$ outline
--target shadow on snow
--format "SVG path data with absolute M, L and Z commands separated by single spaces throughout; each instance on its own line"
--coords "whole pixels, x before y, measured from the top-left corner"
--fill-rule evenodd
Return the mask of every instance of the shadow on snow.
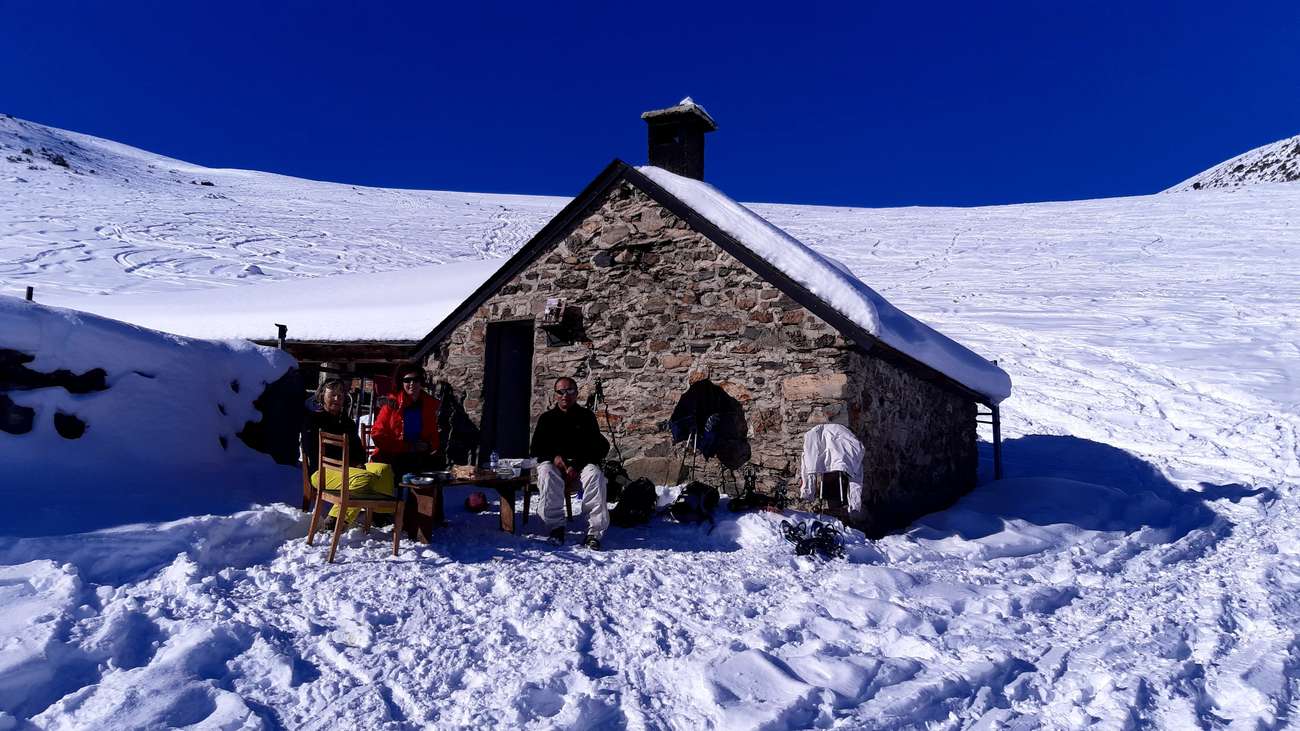
M 1275 497 L 1273 491 L 1235 483 L 1222 485 L 1202 483 L 1199 491 L 1182 489 L 1165 478 L 1155 466 L 1128 452 L 1107 444 L 1070 436 L 1032 435 L 1003 442 L 1004 479 L 984 482 L 949 509 L 922 517 L 913 529 L 928 539 L 956 535 L 968 540 L 982 538 L 1004 530 L 1006 520 L 1020 520 L 1037 525 L 1071 525 L 1084 530 L 1132 532 L 1144 531 L 1151 542 L 1174 542 L 1195 529 L 1206 527 L 1222 516 L 1205 503 L 1225 499 L 1235 502 L 1255 496 L 1267 502 Z M 981 444 L 982 478 L 991 462 L 991 445 Z

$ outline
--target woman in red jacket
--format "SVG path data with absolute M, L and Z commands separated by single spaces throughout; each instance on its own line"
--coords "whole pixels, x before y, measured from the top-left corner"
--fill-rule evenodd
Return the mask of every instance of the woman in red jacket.
M 394 382 L 398 389 L 396 400 L 385 403 L 376 416 L 372 428 L 372 438 L 376 447 L 371 461 L 389 464 L 398 478 L 408 473 L 442 469 L 443 461 L 439 452 L 438 415 L 440 401 L 423 391 L 425 377 L 423 368 L 415 362 L 399 363 L 394 372 Z

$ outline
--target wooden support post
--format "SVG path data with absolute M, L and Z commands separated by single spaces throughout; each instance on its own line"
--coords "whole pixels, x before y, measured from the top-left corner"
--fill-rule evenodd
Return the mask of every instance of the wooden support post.
M 998 405 L 991 405 L 992 414 L 993 446 L 994 474 L 995 480 L 1001 480 L 1003 475 L 1002 464 L 1002 450 L 1000 430 L 1000 410 Z

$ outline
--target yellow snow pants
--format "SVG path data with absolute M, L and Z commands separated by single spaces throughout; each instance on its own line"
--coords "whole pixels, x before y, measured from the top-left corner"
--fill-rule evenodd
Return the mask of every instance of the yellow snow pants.
M 388 464 L 372 462 L 366 464 L 364 468 L 356 467 L 349 468 L 349 495 L 362 499 L 371 499 L 380 495 L 391 497 L 395 495 L 395 484 L 394 473 Z M 342 476 L 340 471 L 328 469 L 325 472 L 325 484 L 327 490 L 336 492 L 342 490 Z M 349 524 L 355 521 L 361 509 L 349 509 L 346 520 Z M 376 512 L 395 512 L 395 501 L 392 507 L 376 508 Z M 319 470 L 310 477 L 312 486 L 318 485 Z M 337 518 L 339 510 L 338 505 L 333 505 L 329 515 Z

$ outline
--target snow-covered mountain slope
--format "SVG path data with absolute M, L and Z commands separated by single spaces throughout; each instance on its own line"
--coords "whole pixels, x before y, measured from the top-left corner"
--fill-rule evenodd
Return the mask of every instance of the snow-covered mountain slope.
M 1199 190 L 1221 188 L 1233 188 L 1260 183 L 1279 183 L 1300 181 L 1300 134 L 1253 149 L 1198 174 L 1168 189 L 1170 191 Z
M 317 182 L 260 172 L 203 168 L 90 136 L 59 130 L 11 117 L 0 117 L 0 287 L 11 292 L 33 283 L 44 300 L 48 294 L 168 291 L 339 273 L 387 271 L 457 260 L 498 257 L 517 248 L 565 203 L 557 198 L 382 189 Z
M 499 534 L 492 516 L 451 512 L 453 524 L 428 547 L 404 543 L 401 557 L 387 559 L 383 539 L 350 533 L 335 566 L 303 542 L 306 518 L 282 507 L 62 538 L 0 540 L 0 726 L 59 728 L 169 726 L 325 728 L 354 722 L 375 728 L 1162 728 L 1285 728 L 1300 720 L 1300 293 L 1300 185 L 1258 184 L 1233 190 L 1002 207 L 870 209 L 756 205 L 758 213 L 850 268 L 885 297 L 1006 368 L 1017 388 L 1003 405 L 1007 479 L 984 482 L 962 502 L 880 542 L 852 537 L 847 561 L 796 558 L 771 514 L 721 515 L 716 530 L 669 524 L 609 532 L 606 551 L 595 555 Z M 237 284 L 262 253 L 254 244 L 232 247 L 259 226 L 283 262 L 259 278 L 289 278 L 327 271 L 292 267 L 323 244 L 334 248 L 336 270 L 377 272 L 477 254 L 484 216 L 504 215 L 521 242 L 562 201 L 519 197 L 535 214 L 485 205 L 502 197 L 466 195 L 462 220 L 450 220 L 452 194 L 362 190 L 253 173 L 209 171 L 214 187 L 159 181 L 145 194 L 72 182 L 89 177 L 41 163 L 22 183 L 0 182 L 0 249 L 36 258 L 0 275 L 8 288 L 35 281 L 39 298 L 95 300 L 90 294 Z M 188 192 L 256 185 L 225 214 Z M 165 279 L 115 264 L 111 252 L 149 250 Z M 375 263 L 345 241 L 371 234 L 388 257 Z M 110 221 L 131 222 L 128 242 L 93 233 Z M 318 219 L 332 222 L 327 243 L 309 235 Z M 215 242 L 191 234 L 219 228 L 234 239 Z

